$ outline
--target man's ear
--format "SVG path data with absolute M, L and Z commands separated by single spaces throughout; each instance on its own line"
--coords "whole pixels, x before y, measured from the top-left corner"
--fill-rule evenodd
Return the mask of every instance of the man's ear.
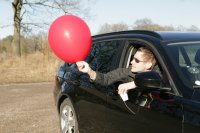
M 150 62 L 148 62 L 145 64 L 146 70 L 150 70 L 150 68 L 151 68 L 153 64 Z

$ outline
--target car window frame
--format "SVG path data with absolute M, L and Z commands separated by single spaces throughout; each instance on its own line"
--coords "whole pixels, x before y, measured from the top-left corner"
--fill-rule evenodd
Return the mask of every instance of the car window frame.
M 91 51 L 92 53 L 92 51 L 95 47 L 95 46 L 99 47 L 97 45 L 101 44 L 99 43 L 104 43 L 104 47 L 106 45 L 111 45 L 106 43 L 114 43 L 116 45 L 120 45 L 114 50 L 116 51 L 113 55 L 112 59 L 110 59 L 110 65 L 108 70 L 104 71 L 100 70 L 97 66 L 97 68 L 92 68 L 96 71 L 100 71 L 99 72 L 105 73 L 114 69 L 113 65 L 115 65 L 115 62 L 112 60 L 118 56 L 118 52 L 120 52 L 120 46 L 123 46 L 121 45 L 123 42 L 123 40 L 119 39 L 120 40 L 112 39 L 110 39 L 108 40 L 95 41 L 97 42 L 94 41 L 92 47 L 93 47 Z M 97 58 L 99 57 L 95 57 L 89 62 L 88 62 L 91 66 L 92 61 L 96 59 Z M 96 62 L 98 62 L 97 60 Z M 118 42 L 119 41 L 121 42 Z M 118 43 L 120 44 L 117 44 Z
M 184 85 L 191 89 L 194 89 L 195 87 L 193 84 L 192 85 L 181 70 L 181 69 L 177 67 L 181 67 L 180 66 L 179 62 L 174 62 L 172 59 L 171 55 L 169 53 L 169 57 L 173 65 L 176 70 L 176 72 L 177 70 L 180 76 L 181 74 L 180 78 L 184 81 L 182 81 Z M 166 44 L 166 51 L 170 52 L 169 51 L 169 50 L 168 46 L 177 45 L 182 45 L 184 46 L 186 44 L 200 44 L 200 41 L 193 40 L 195 41 L 190 40 L 188 41 L 183 41 L 169 42 Z M 178 66 L 175 64 L 178 63 Z M 192 62 L 190 65 L 192 66 Z M 190 61 L 189 57 L 188 58 Z
M 127 41 L 137 42 L 136 43 L 137 47 L 142 46 L 148 47 L 154 54 L 156 58 L 156 59 L 159 63 L 159 68 L 160 66 L 162 70 L 169 82 L 169 86 L 170 86 L 172 90 L 173 91 L 169 93 L 172 93 L 173 95 L 180 96 L 182 97 L 182 93 L 178 89 L 175 84 L 174 81 L 173 81 L 169 71 L 167 67 L 166 68 L 166 63 L 164 59 L 162 57 L 162 55 L 161 55 L 159 50 L 163 49 L 162 46 L 161 42 L 153 42 L 144 38 L 145 39 L 137 38 L 130 38 L 126 39 L 126 41 L 127 44 L 125 45 L 129 45 L 130 42 Z M 159 43 L 161 44 L 154 46 L 156 45 L 152 43 Z M 125 66 L 121 66 L 119 67 L 123 67 Z M 125 64 L 124 62 L 123 64 Z M 126 61 L 127 63 L 127 60 Z

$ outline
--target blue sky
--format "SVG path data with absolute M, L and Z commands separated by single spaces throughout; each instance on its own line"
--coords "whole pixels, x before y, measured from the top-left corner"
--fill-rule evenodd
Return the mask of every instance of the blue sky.
M 170 25 L 177 26 L 182 25 L 186 27 L 191 27 L 189 26 L 194 25 L 200 28 L 200 19 L 199 15 L 200 11 L 199 4 L 200 6 L 200 0 L 96 0 L 95 4 L 91 8 L 91 18 L 86 20 L 85 20 L 88 25 L 90 29 L 92 34 L 95 34 L 99 30 L 100 26 L 106 23 L 111 24 L 123 22 L 124 23 L 133 26 L 135 21 L 139 19 L 147 18 L 151 19 L 155 23 L 165 26 L 166 25 Z M 0 0 L 0 17 L 1 15 L 0 24 L 0 38 L 4 38 L 8 35 L 13 34 L 12 26 L 8 27 L 1 27 L 7 25 L 12 25 L 13 16 L 12 9 L 11 5 L 7 2 Z

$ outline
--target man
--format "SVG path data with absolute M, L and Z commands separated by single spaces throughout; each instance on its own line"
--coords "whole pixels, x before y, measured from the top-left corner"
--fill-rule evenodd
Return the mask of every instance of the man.
M 139 72 L 143 72 L 152 70 L 156 63 L 156 62 L 155 58 L 153 54 L 148 48 L 144 47 L 140 47 L 135 54 L 131 62 L 132 68 L 131 66 L 131 70 L 126 68 L 119 68 L 105 74 L 100 73 L 92 70 L 87 62 L 83 61 L 76 62 L 78 68 L 80 72 L 86 73 L 89 75 L 90 79 L 99 84 L 104 85 L 109 85 L 117 81 L 127 80 L 127 83 L 120 84 L 118 87 L 118 93 L 121 94 L 127 93 L 128 90 L 133 89 L 137 86 L 135 85 L 134 81 L 134 78 L 135 74 Z

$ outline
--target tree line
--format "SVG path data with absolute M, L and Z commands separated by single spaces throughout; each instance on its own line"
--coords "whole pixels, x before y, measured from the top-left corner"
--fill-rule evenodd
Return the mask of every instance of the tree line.
M 119 31 L 130 30 L 142 30 L 159 31 L 200 31 L 200 30 L 197 26 L 193 25 L 192 25 L 189 27 L 187 27 L 180 25 L 176 27 L 172 26 L 174 25 L 169 25 L 165 26 L 154 23 L 151 19 L 147 18 L 142 18 L 144 19 L 140 19 L 136 20 L 132 26 L 130 26 L 122 22 L 121 23 L 111 24 L 106 23 L 102 25 L 97 33 L 98 34 L 113 32 Z
M 106 23 L 101 26 L 100 27 L 96 34 L 101 34 L 105 33 L 121 31 L 130 30 L 141 30 L 160 31 L 200 31 L 198 27 L 193 25 L 189 27 L 185 27 L 181 25 L 177 27 L 171 26 L 173 25 L 168 26 L 164 26 L 157 24 L 153 22 L 149 19 L 147 18 L 142 19 L 136 20 L 133 26 L 130 26 L 122 22 L 114 24 L 110 24 Z M 45 32 L 41 32 L 34 35 L 26 36 L 21 35 L 20 37 L 21 53 L 23 55 L 25 55 L 37 52 L 41 52 L 45 55 L 51 52 L 51 51 L 49 47 L 47 37 L 47 33 Z M 12 55 L 12 44 L 14 37 L 10 35 L 1 40 L 0 41 L 0 56 L 7 57 L 13 56 Z
M 17 57 L 21 57 L 21 56 L 36 52 L 41 52 L 45 54 L 50 51 L 47 38 L 47 34 L 46 32 L 52 22 L 58 15 L 71 14 L 80 16 L 82 18 L 90 18 L 89 11 L 89 7 L 94 4 L 93 0 L 4 0 L 9 2 L 13 9 L 13 26 L 14 28 L 13 35 L 8 36 L 0 40 L 0 57 L 8 57 L 12 56 Z M 146 18 L 142 19 L 136 20 L 132 26 L 126 24 L 121 22 L 122 23 L 110 24 L 106 23 L 101 26 L 96 34 L 99 34 L 119 31 L 130 30 L 140 30 L 161 31 L 199 31 L 198 27 L 193 25 L 189 27 L 185 27 L 181 25 L 177 27 L 171 25 L 167 26 L 163 26 L 155 23 L 151 21 L 151 19 Z M 34 31 L 42 31 L 38 33 Z

